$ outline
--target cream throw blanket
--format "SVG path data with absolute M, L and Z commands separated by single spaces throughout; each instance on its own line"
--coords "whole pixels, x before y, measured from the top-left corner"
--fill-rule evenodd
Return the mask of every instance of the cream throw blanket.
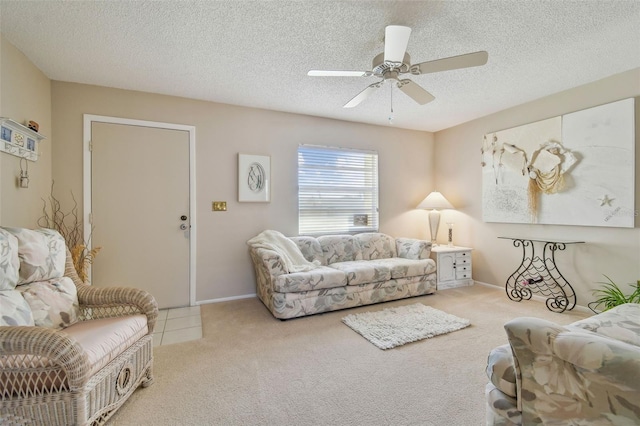
M 279 232 L 274 230 L 266 230 L 249 240 L 247 244 L 253 248 L 262 248 L 272 250 L 279 254 L 283 260 L 285 268 L 291 273 L 298 272 L 305 272 L 316 268 L 320 266 L 320 262 L 316 261 L 312 262 L 307 261 L 302 254 L 298 246 L 292 241 Z

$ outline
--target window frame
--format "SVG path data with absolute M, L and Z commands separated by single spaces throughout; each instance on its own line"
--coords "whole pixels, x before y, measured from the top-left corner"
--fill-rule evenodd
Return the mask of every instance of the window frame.
M 298 234 L 312 236 L 324 235 L 353 234 L 379 231 L 379 156 L 378 151 L 331 146 L 300 144 L 297 151 Z M 310 175 L 324 172 L 326 181 L 319 185 L 309 185 Z M 356 215 L 367 215 L 367 224 L 356 225 Z M 323 156 L 327 160 L 334 160 L 338 163 L 342 156 L 342 164 L 333 164 L 323 163 Z M 306 153 L 312 164 L 304 167 L 304 157 Z M 315 219 L 308 217 L 313 216 L 314 208 L 311 203 L 318 203 Z M 315 191 L 318 198 L 313 199 L 309 193 Z M 360 180 L 363 185 L 353 185 L 354 181 Z M 362 202 L 358 204 L 357 196 L 362 197 Z

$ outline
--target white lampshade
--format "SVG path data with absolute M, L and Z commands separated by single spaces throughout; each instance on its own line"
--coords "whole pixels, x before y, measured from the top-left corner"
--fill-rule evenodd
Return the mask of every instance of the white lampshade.
M 452 209 L 454 208 L 451 204 L 440 192 L 434 191 L 429 194 L 417 207 L 419 209 L 425 209 L 429 210 L 434 209 Z
M 429 225 L 432 245 L 437 245 L 437 236 L 440 219 L 440 213 L 436 210 L 441 209 L 451 209 L 455 208 L 451 204 L 440 192 L 434 191 L 429 194 L 417 207 L 419 209 L 423 209 L 430 210 L 429 215 Z

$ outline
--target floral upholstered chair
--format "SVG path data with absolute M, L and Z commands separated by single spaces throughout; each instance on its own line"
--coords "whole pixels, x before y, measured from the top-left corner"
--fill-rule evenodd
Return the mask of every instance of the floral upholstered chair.
M 487 370 L 490 381 L 486 388 L 488 425 L 640 425 L 640 304 L 624 304 L 610 310 L 566 326 L 561 326 L 545 320 L 534 318 L 517 318 L 504 325 L 510 344 L 497 347 L 489 355 Z
M 152 334 L 158 313 L 156 301 L 146 292 L 132 288 L 97 288 L 81 282 L 77 275 L 70 255 L 60 234 L 50 229 L 31 230 L 16 228 L 0 228 L 0 425 L 102 425 L 139 385 L 146 386 L 152 383 Z

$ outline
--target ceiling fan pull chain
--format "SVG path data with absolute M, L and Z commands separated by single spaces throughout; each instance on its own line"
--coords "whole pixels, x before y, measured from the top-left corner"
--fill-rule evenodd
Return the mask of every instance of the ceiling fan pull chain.
M 390 115 L 388 119 L 389 125 L 392 125 L 393 123 L 393 84 L 390 84 Z
M 391 113 L 393 113 L 393 84 L 391 84 L 390 87 L 390 94 L 391 100 L 390 98 L 391 109 Z

